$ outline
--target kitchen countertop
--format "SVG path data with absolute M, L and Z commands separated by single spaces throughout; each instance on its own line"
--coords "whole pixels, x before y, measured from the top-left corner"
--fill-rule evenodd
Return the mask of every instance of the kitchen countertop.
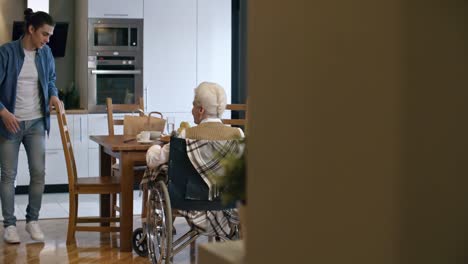
M 82 109 L 69 109 L 67 110 L 67 109 L 65 110 L 66 114 L 87 114 L 89 113 L 88 110 Z
M 89 111 L 85 109 L 67 109 L 65 110 L 66 114 L 74 115 L 79 114 L 89 114 Z M 57 112 L 53 111 L 52 110 L 51 115 L 56 115 L 56 113 Z
M 71 115 L 86 114 L 106 114 L 106 112 L 89 112 L 88 110 L 84 109 L 66 109 L 65 111 L 67 115 Z M 56 115 L 56 112 L 52 110 L 51 115 Z M 126 112 L 119 112 L 119 114 L 123 114 Z M 131 113 L 130 111 L 129 113 Z

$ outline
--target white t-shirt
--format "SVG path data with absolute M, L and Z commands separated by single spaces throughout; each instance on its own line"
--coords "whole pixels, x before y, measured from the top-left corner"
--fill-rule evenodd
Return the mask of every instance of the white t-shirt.
M 29 51 L 24 49 L 25 56 L 23 65 L 20 72 L 17 83 L 17 88 L 15 110 L 15 115 L 20 121 L 31 120 L 43 117 L 43 114 L 41 108 L 41 96 L 39 90 L 39 84 L 38 73 L 35 62 L 36 51 Z

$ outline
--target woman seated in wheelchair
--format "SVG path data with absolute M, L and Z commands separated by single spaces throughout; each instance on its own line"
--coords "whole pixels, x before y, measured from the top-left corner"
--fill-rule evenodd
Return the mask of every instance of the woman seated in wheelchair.
M 180 138 L 184 138 L 200 140 L 227 140 L 243 138 L 245 133 L 239 128 L 227 126 L 222 123 L 221 118 L 225 110 L 227 102 L 225 90 L 217 83 L 203 82 L 195 89 L 195 93 L 192 110 L 192 113 L 196 126 L 185 129 L 180 132 L 178 136 Z M 170 144 L 167 144 L 162 147 L 158 145 L 155 145 L 150 148 L 147 153 L 147 166 L 150 168 L 157 168 L 158 166 L 167 162 L 169 158 L 169 154 Z
M 192 200 L 219 201 L 219 192 L 215 185 L 210 178 L 210 174 L 222 175 L 223 170 L 220 160 L 229 153 L 241 153 L 243 148 L 238 139 L 244 138 L 244 132 L 239 128 L 227 126 L 222 123 L 221 119 L 227 103 L 225 90 L 218 84 L 203 81 L 195 90 L 192 111 L 194 122 L 198 125 L 180 131 L 176 137 L 185 139 L 188 158 L 199 175 L 198 184 L 190 185 L 198 187 L 187 189 L 184 195 Z M 173 211 L 173 216 L 183 216 L 202 233 L 219 237 L 219 234 L 231 233 L 228 237 L 232 237 L 233 228 L 238 225 L 238 216 L 236 211 L 230 207 L 222 208 L 216 205 L 213 209 L 197 207 L 197 210 L 187 209 Z M 142 181 L 142 188 L 151 188 L 151 184 L 162 178 L 167 184 L 168 165 L 170 148 L 170 143 L 163 146 L 155 145 L 149 149 L 146 156 L 148 169 Z

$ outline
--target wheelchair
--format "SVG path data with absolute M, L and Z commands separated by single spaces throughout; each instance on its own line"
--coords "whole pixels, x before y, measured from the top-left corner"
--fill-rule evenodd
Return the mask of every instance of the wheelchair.
M 234 212 L 235 204 L 223 204 L 219 196 L 211 200 L 208 199 L 209 188 L 192 164 L 187 154 L 185 139 L 172 137 L 170 143 L 170 154 L 168 166 L 167 179 L 157 179 L 151 183 L 146 196 L 146 211 L 142 216 L 142 227 L 135 230 L 133 236 L 133 247 L 136 253 L 141 256 L 148 256 L 153 263 L 172 263 L 173 257 L 190 244 L 191 263 L 195 258 L 195 240 L 202 235 L 208 236 L 210 240 L 214 237 L 218 241 L 239 239 L 239 222 L 236 214 L 229 214 Z M 187 232 L 174 241 L 173 234 L 173 220 L 176 216 L 185 218 L 190 228 Z M 214 215 L 216 220 L 208 221 L 213 228 L 199 228 L 197 216 L 204 215 Z M 219 224 L 217 216 L 222 215 L 223 227 L 213 225 L 213 221 Z

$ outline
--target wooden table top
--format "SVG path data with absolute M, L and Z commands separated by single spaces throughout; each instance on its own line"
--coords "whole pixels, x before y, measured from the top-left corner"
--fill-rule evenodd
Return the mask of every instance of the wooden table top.
M 152 143 L 138 143 L 134 136 L 130 136 L 116 135 L 112 136 L 106 135 L 91 135 L 90 138 L 91 140 L 108 149 L 115 152 L 122 151 L 147 151 L 152 145 L 157 144 L 162 144 L 162 142 L 157 140 Z

